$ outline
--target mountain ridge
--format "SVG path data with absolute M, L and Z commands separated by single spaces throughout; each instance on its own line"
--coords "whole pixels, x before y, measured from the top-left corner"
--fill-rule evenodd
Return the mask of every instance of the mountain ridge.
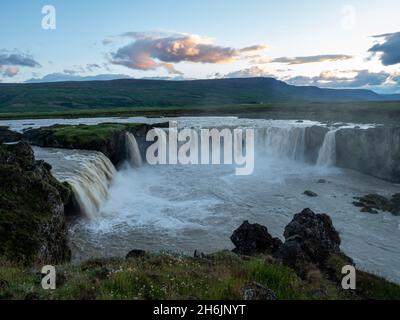
M 362 89 L 329 89 L 310 86 L 294 86 L 273 78 L 230 78 L 228 79 L 196 80 L 173 81 L 161 80 L 121 79 L 105 81 L 61 82 L 26 84 L 0 84 L 0 111 L 16 112 L 29 110 L 42 111 L 60 111 L 80 109 L 132 107 L 166 107 L 199 106 L 276 103 L 283 102 L 331 102 L 374 101 L 400 101 L 400 95 L 381 95 L 370 90 Z

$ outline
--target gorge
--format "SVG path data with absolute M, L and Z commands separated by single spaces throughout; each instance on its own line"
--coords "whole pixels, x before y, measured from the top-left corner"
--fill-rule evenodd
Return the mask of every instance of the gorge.
M 69 224 L 70 245 L 74 261 L 83 261 L 92 257 L 124 256 L 127 248 L 136 247 L 155 252 L 166 250 L 190 254 L 195 250 L 210 252 L 230 248 L 229 235 L 244 219 L 268 225 L 273 236 L 279 236 L 293 213 L 309 207 L 316 211 L 329 213 L 343 240 L 342 248 L 361 267 L 399 282 L 400 256 L 398 247 L 400 219 L 392 214 L 370 215 L 361 212 L 352 204 L 353 198 L 369 193 L 377 193 L 388 196 L 399 192 L 399 128 L 373 125 L 321 123 L 312 121 L 244 119 L 229 117 L 177 118 L 179 128 L 253 128 L 255 132 L 255 171 L 250 177 L 236 177 L 232 166 L 148 165 L 145 160 L 146 150 L 149 144 L 144 139 L 150 127 L 167 127 L 163 118 L 108 118 L 25 120 L 3 121 L 1 125 L 9 126 L 9 129 L 23 133 L 24 139 L 33 144 L 36 158 L 46 161 L 53 167 L 52 172 L 59 180 L 69 182 L 74 192 L 76 204 L 81 214 L 72 218 Z M 46 128 L 56 123 L 60 126 L 67 125 L 80 130 L 97 125 L 144 123 L 148 127 L 135 126 L 117 131 L 106 143 L 88 145 L 93 151 L 80 150 L 77 140 L 68 140 L 66 145 Z M 313 190 L 319 197 L 311 198 L 303 195 L 304 190 Z

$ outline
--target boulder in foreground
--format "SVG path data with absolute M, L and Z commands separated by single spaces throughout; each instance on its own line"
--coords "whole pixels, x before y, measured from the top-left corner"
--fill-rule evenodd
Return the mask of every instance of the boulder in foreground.
M 271 253 L 275 251 L 282 243 L 278 238 L 273 238 L 269 233 L 267 228 L 258 224 L 251 224 L 246 220 L 237 230 L 235 230 L 231 237 L 231 240 L 235 246 L 234 252 L 238 254 L 247 255 L 254 255 L 260 253 Z
M 341 242 L 339 234 L 334 227 L 332 222 L 329 216 L 325 214 L 315 214 L 311 209 L 305 209 L 300 213 L 296 214 L 293 219 L 286 227 L 284 232 L 285 242 L 276 252 L 275 256 L 291 267 L 298 270 L 299 274 L 303 275 L 309 265 L 315 265 L 323 269 L 330 256 L 341 254 L 340 246 Z

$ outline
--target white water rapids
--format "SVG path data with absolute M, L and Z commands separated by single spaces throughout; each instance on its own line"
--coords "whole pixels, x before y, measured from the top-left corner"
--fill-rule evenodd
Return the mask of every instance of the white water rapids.
M 354 196 L 377 193 L 387 196 L 399 192 L 399 186 L 352 171 L 335 168 L 335 128 L 326 135 L 318 156 L 318 165 L 304 164 L 304 128 L 315 124 L 309 122 L 297 123 L 293 121 L 260 121 L 240 119 L 242 127 L 252 126 L 256 128 L 256 158 L 254 175 L 236 177 L 234 167 L 206 165 L 201 166 L 179 165 L 137 166 L 138 160 L 137 143 L 130 144 L 132 153 L 133 165 L 126 165 L 115 173 L 105 198 L 97 211 L 95 219 L 77 219 L 71 226 L 71 244 L 75 261 L 93 257 L 123 256 L 129 251 L 136 248 L 154 251 L 166 250 L 191 254 L 196 249 L 209 252 L 233 248 L 229 238 L 232 232 L 245 220 L 266 225 L 271 233 L 282 238 L 284 228 L 291 220 L 294 214 L 308 207 L 315 211 L 329 214 L 342 239 L 342 248 L 362 268 L 400 282 L 400 218 L 387 213 L 376 215 L 362 213 L 352 204 Z M 74 154 L 82 164 L 90 153 L 83 151 L 57 150 L 53 159 L 53 171 L 59 178 L 75 166 L 71 160 L 64 160 Z M 221 119 L 189 119 L 184 119 L 182 126 L 210 127 L 221 123 Z M 307 189 L 317 193 L 318 197 L 312 199 L 302 194 Z M 42 158 L 47 161 L 49 151 L 41 148 Z M 235 119 L 225 118 L 226 123 L 236 126 Z M 327 183 L 318 183 L 323 178 Z M 153 122 L 163 122 L 156 118 Z
M 98 217 L 101 208 L 107 200 L 109 187 L 116 172 L 115 168 L 109 159 L 100 152 L 90 151 L 58 149 L 46 149 L 34 147 L 35 157 L 38 159 L 42 159 L 51 164 L 53 168 L 52 172 L 58 180 L 68 182 L 72 187 L 77 204 L 82 214 L 89 219 L 94 219 Z

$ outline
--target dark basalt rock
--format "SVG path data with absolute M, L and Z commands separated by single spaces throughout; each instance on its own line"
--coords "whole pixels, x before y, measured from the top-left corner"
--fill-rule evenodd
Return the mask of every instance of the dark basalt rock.
M 9 130 L 8 127 L 0 127 L 0 143 L 8 143 L 17 142 L 21 140 L 22 138 L 22 134 Z
M 325 214 L 315 214 L 311 209 L 305 209 L 300 213 L 295 215 L 291 223 L 288 224 L 285 229 L 284 234 L 285 239 L 295 239 L 301 245 L 302 249 L 313 262 L 319 262 L 324 260 L 332 254 L 339 253 L 341 241 L 339 234 L 334 227 L 331 218 Z
M 271 290 L 260 284 L 255 282 L 252 282 L 244 287 L 241 291 L 242 293 L 242 299 L 246 301 L 266 301 L 277 300 L 275 293 Z
M 351 169 L 373 176 L 393 182 L 400 183 L 400 127 L 388 127 L 380 126 L 380 127 L 365 129 L 341 129 L 336 132 L 336 166 Z
M 398 193 L 393 195 L 391 200 L 392 204 L 392 213 L 395 215 L 400 215 L 400 193 Z
M 317 195 L 315 192 L 308 190 L 306 190 L 303 194 L 309 197 L 318 197 L 318 193 Z
M 274 256 L 280 259 L 287 265 L 295 269 L 300 276 L 304 276 L 310 264 L 323 268 L 329 258 L 333 255 L 341 253 L 340 248 L 341 239 L 338 233 L 335 229 L 329 216 L 322 214 L 316 214 L 309 209 L 305 209 L 300 213 L 295 215 L 292 221 L 285 227 L 284 236 L 286 240 L 284 244 L 279 247 Z
M 271 253 L 275 251 L 282 243 L 278 238 L 274 238 L 269 234 L 268 229 L 264 226 L 257 224 L 251 224 L 246 220 L 237 230 L 235 230 L 231 237 L 231 240 L 236 247 L 233 251 L 238 254 L 245 255 L 255 255 L 261 253 Z
M 133 259 L 138 258 L 145 257 L 147 253 L 143 250 L 139 250 L 135 249 L 136 250 L 132 250 L 126 255 L 126 259 Z
M 376 210 L 387 212 L 390 212 L 395 215 L 400 215 L 400 194 L 393 195 L 391 199 L 385 197 L 377 194 L 369 194 L 362 197 L 355 197 L 355 201 L 352 203 L 357 207 L 362 208 L 361 212 L 376 214 L 380 213 Z
M 68 246 L 67 231 L 64 214 L 64 204 L 69 201 L 71 194 L 70 188 L 65 184 L 59 183 L 51 174 L 47 165 L 42 161 L 35 161 L 31 147 L 25 143 L 20 143 L 13 145 L 0 145 L 0 255 L 11 261 L 21 262 L 29 266 L 36 263 L 45 264 L 57 264 L 70 259 L 70 250 Z

